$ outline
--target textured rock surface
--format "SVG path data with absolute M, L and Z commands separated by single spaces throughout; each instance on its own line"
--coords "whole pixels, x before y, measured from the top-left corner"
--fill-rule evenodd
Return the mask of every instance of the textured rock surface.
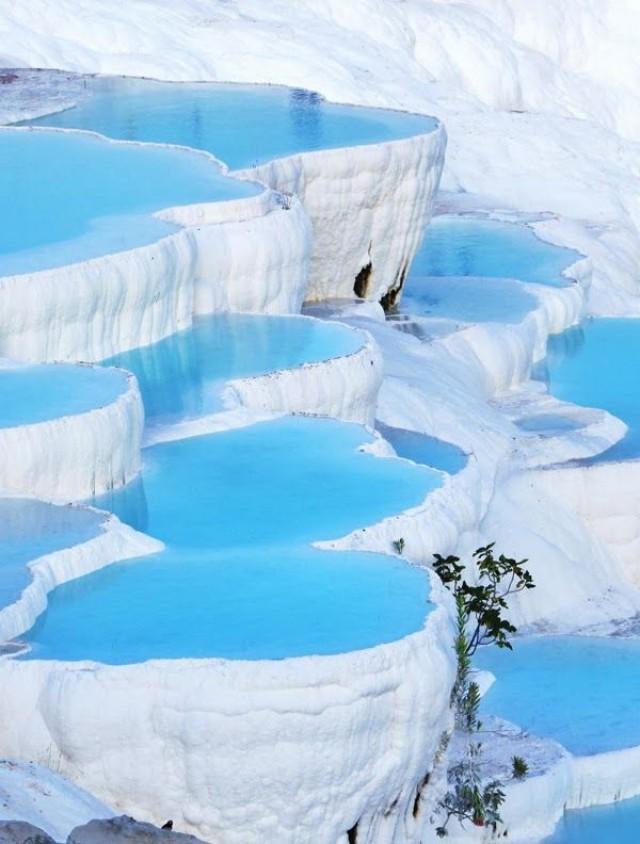
M 128 816 L 121 816 L 108 819 L 95 819 L 84 825 L 77 827 L 71 831 L 67 840 L 67 844 L 128 844 L 187 844 L 197 844 L 199 839 L 167 829 L 159 828 L 147 823 L 139 822 Z
M 35 826 L 27 822 L 21 821 L 0 821 L 0 844 L 54 844 L 53 840 L 47 833 Z

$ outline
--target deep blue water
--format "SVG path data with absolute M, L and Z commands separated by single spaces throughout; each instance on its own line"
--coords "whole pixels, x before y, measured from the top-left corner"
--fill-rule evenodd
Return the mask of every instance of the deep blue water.
M 26 637 L 34 646 L 30 658 L 90 659 L 119 664 L 149 659 L 211 656 L 254 659 L 349 651 L 396 639 L 420 629 L 430 608 L 426 575 L 391 556 L 315 551 L 309 541 L 334 538 L 417 504 L 442 481 L 438 473 L 394 460 L 379 459 L 356 450 L 370 438 L 360 426 L 320 419 L 286 418 L 229 432 L 160 444 L 146 450 L 142 480 L 136 487 L 103 497 L 95 503 L 113 509 L 123 520 L 167 543 L 166 551 L 143 559 L 113 566 L 60 587 L 50 594 L 49 608 Z
M 298 152 L 383 142 L 431 131 L 437 124 L 432 118 L 387 110 L 359 108 L 329 103 L 313 92 L 278 87 L 203 83 L 168 83 L 122 78 L 87 79 L 88 96 L 74 108 L 29 122 L 38 125 L 91 129 L 113 138 L 178 144 L 209 151 L 236 170 Z
M 455 445 L 421 433 L 378 423 L 377 427 L 379 432 L 393 447 L 399 457 L 411 460 L 419 464 L 431 467 L 452 474 L 459 472 L 467 463 L 467 455 Z
M 362 336 L 343 325 L 309 319 L 237 314 L 222 314 L 195 318 L 192 328 L 177 333 L 155 344 L 116 355 L 105 362 L 135 372 L 144 401 L 147 423 L 168 423 L 180 418 L 202 415 L 219 410 L 222 406 L 220 390 L 229 379 L 261 374 L 355 352 L 362 344 Z
M 520 323 L 537 305 L 537 299 L 527 291 L 525 285 L 520 285 L 505 279 L 495 278 L 478 280 L 474 278 L 419 277 L 411 275 L 406 283 L 400 308 L 402 313 L 450 320 L 456 322 L 491 322 Z
M 113 403 L 127 388 L 127 379 L 125 373 L 112 369 L 66 364 L 44 364 L 10 368 L 0 368 L 0 428 L 10 427 L 45 421 L 68 415 L 80 414 Z
M 25 273 L 75 262 L 153 242 L 177 228 L 153 217 L 153 212 L 173 206 L 247 196 L 259 191 L 259 186 L 225 177 L 208 157 L 185 151 L 111 143 L 97 137 L 75 133 L 0 129 L 0 213 L 3 223 L 0 229 L 0 275 Z
M 582 257 L 576 251 L 553 245 L 538 238 L 530 227 L 524 224 L 507 223 L 462 215 L 441 215 L 433 218 L 425 233 L 423 244 L 414 261 L 411 272 L 412 276 L 472 276 L 514 278 L 526 282 L 533 282 L 555 286 L 564 286 L 569 282 L 562 274 L 563 270 Z
M 478 667 L 492 671 L 498 678 L 482 700 L 482 710 L 507 719 L 538 735 L 555 739 L 576 755 L 585 755 L 619 749 L 640 744 L 640 639 L 597 638 L 570 636 L 546 636 L 527 639 L 515 639 L 513 652 L 489 647 L 480 651 L 475 660 Z
M 604 806 L 566 812 L 555 832 L 550 838 L 544 840 L 544 844 L 636 844 L 640 839 L 640 799 L 636 798 Z
M 640 319 L 616 319 L 589 319 L 581 325 L 549 339 L 546 358 L 537 369 L 536 375 L 547 382 L 550 393 L 560 399 L 584 406 L 605 409 L 628 424 L 629 431 L 624 439 L 602 454 L 591 460 L 621 460 L 640 456 L 640 370 L 637 365 L 640 358 Z
M 32 579 L 26 564 L 42 556 L 87 541 L 100 533 L 105 516 L 83 508 L 56 506 L 36 500 L 16 498 L 0 498 L 0 608 L 14 602 Z

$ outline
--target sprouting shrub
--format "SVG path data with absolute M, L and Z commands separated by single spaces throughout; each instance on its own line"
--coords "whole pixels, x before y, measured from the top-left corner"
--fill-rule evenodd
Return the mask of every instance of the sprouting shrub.
M 496 779 L 484 784 L 482 780 L 482 743 L 476 739 L 482 727 L 478 714 L 481 696 L 478 684 L 471 679 L 472 657 L 481 645 L 492 645 L 512 650 L 510 638 L 517 630 L 503 615 L 510 595 L 534 588 L 533 578 L 525 566 L 527 561 L 493 555 L 494 543 L 475 550 L 473 558 L 477 571 L 477 584 L 472 586 L 464 578 L 465 566 L 458 557 L 435 555 L 434 568 L 445 586 L 454 596 L 456 608 L 456 635 L 454 645 L 457 667 L 451 698 L 456 728 L 466 736 L 465 752 L 461 758 L 448 772 L 449 789 L 438 806 L 446 819 L 436 830 L 438 837 L 446 837 L 449 820 L 455 816 L 460 822 L 469 821 L 477 826 L 488 827 L 495 835 L 502 820 L 500 811 L 505 799 L 502 782 Z M 524 778 L 529 768 L 521 757 L 512 757 L 513 778 Z
M 522 780 L 528 775 L 528 765 L 522 757 L 515 755 L 512 758 L 512 775 L 515 780 Z

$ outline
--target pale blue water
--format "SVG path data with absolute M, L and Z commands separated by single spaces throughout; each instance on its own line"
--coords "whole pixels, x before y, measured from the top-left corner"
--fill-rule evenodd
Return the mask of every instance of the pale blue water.
M 534 734 L 555 739 L 574 754 L 583 755 L 615 750 L 640 744 L 640 639 L 594 638 L 572 636 L 546 637 L 517 639 L 512 652 L 489 647 L 480 651 L 474 660 L 478 667 L 492 671 L 498 678 L 482 700 L 482 711 L 502 717 L 519 725 Z
M 30 658 L 92 659 L 119 664 L 149 659 L 212 656 L 253 659 L 348 651 L 396 639 L 421 628 L 430 607 L 425 573 L 383 555 L 318 552 L 306 544 L 313 540 L 334 538 L 416 504 L 441 483 L 440 474 L 393 460 L 381 460 L 356 450 L 371 438 L 358 426 L 321 419 L 287 418 L 238 430 L 163 444 L 146 449 L 142 486 L 101 498 L 97 503 L 111 507 L 125 521 L 163 540 L 168 548 L 160 554 L 105 569 L 53 591 L 48 609 L 26 638 L 34 645 Z
M 555 286 L 564 286 L 570 282 L 561 272 L 581 258 L 580 254 L 572 250 L 556 246 L 539 239 L 529 226 L 458 215 L 442 215 L 434 217 L 426 230 L 423 244 L 415 258 L 411 271 L 411 276 L 473 276 L 510 278 Z
M 329 103 L 313 92 L 278 87 L 203 83 L 168 83 L 122 78 L 87 79 L 88 96 L 74 108 L 29 122 L 38 125 L 91 129 L 113 138 L 179 144 L 209 151 L 226 162 L 232 169 L 243 168 L 298 152 L 381 142 L 432 131 L 437 124 L 432 118 L 400 112 L 344 106 Z
M 619 460 L 640 456 L 640 370 L 637 365 L 640 358 L 640 319 L 595 319 L 586 321 L 579 327 L 550 338 L 545 361 L 537 369 L 536 375 L 547 382 L 550 393 L 563 400 L 590 407 L 604 409 L 623 420 L 629 427 L 629 431 L 623 440 L 593 460 Z
M 127 388 L 127 378 L 126 373 L 113 369 L 68 364 L 45 364 L 11 368 L 0 368 L 0 428 L 41 422 L 65 416 L 83 413 L 113 403 Z
M 466 465 L 468 457 L 462 450 L 452 444 L 418 432 L 377 423 L 377 428 L 379 432 L 393 447 L 399 457 L 409 459 L 419 464 L 431 467 L 454 475 Z
M 152 345 L 117 355 L 106 362 L 134 372 L 140 385 L 148 424 L 171 422 L 179 418 L 202 415 L 221 409 L 220 389 L 232 378 L 256 375 L 355 352 L 362 344 L 361 336 L 345 326 L 309 319 L 257 315 L 227 314 L 196 318 L 192 327 Z
M 52 505 L 47 503 L 34 500 L 15 498 L 0 498 L 0 608 L 16 601 L 25 587 L 31 582 L 31 576 L 26 564 L 42 556 L 87 541 L 100 533 L 106 516 L 87 509 Z
M 550 838 L 544 840 L 544 844 L 636 844 L 640 839 L 640 799 L 635 798 L 608 805 L 566 812 L 558 827 Z
M 525 286 L 503 279 L 489 279 L 422 277 L 410 276 L 406 283 L 400 308 L 401 312 L 413 315 L 432 317 L 462 322 L 493 322 L 520 323 L 537 305 L 537 299 L 527 292 Z
M 0 232 L 0 275 L 24 273 L 62 265 L 150 243 L 173 231 L 177 228 L 151 216 L 153 212 L 173 206 L 247 196 L 260 192 L 259 186 L 225 177 L 209 158 L 185 151 L 111 143 L 93 136 L 62 132 L 0 130 L 0 212 L 3 222 Z

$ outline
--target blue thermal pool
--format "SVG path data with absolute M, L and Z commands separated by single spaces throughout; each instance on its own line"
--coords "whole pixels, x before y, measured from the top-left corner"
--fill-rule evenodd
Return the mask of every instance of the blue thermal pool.
M 300 152 L 382 142 L 429 132 L 437 125 L 435 119 L 407 113 L 332 104 L 313 92 L 279 87 L 204 83 L 170 83 L 136 79 L 102 77 L 86 80 L 88 95 L 74 108 L 31 121 L 35 125 L 90 129 L 113 138 L 176 144 L 207 150 L 223 160 L 233 169 L 245 168 L 276 158 Z
M 519 323 L 537 306 L 537 299 L 527 291 L 524 286 L 507 279 L 493 279 L 421 277 L 410 276 L 404 288 L 400 311 L 405 314 L 463 323 L 488 322 Z
M 127 374 L 118 370 L 83 365 L 63 364 L 44 364 L 19 367 L 0 368 L 0 393 L 2 400 L 0 407 L 0 428 L 4 428 L 47 421 L 65 416 L 84 413 L 114 402 L 128 387 Z
M 639 839 L 640 819 L 640 797 L 607 805 L 566 812 L 552 836 L 544 840 L 544 844 L 637 844 Z
M 506 719 L 537 735 L 554 739 L 576 755 L 586 755 L 640 745 L 640 639 L 597 638 L 572 636 L 545 637 L 515 640 L 513 652 L 491 648 L 482 649 L 475 658 L 477 667 L 489 670 L 496 675 L 496 681 L 481 702 L 483 711 Z
M 546 381 L 550 393 L 560 399 L 580 405 L 604 409 L 624 421 L 630 429 L 624 439 L 593 460 L 621 460 L 640 456 L 640 391 L 638 387 L 638 361 L 640 357 L 640 319 L 608 318 L 589 320 L 581 325 L 549 339 L 546 358 L 537 370 L 536 376 Z
M 443 215 L 434 217 L 426 230 L 422 246 L 415 258 L 411 270 L 411 276 L 465 276 L 510 278 L 554 286 L 565 286 L 570 281 L 561 273 L 582 256 L 575 251 L 553 245 L 538 238 L 530 227 L 525 224 L 508 223 L 463 215 Z
M 17 600 L 25 587 L 31 582 L 31 576 L 26 564 L 40 557 L 90 540 L 101 532 L 105 516 L 90 509 L 66 506 L 57 506 L 31 499 L 9 498 L 0 498 L 0 609 Z
M 257 375 L 353 353 L 363 346 L 362 335 L 342 325 L 306 318 L 235 314 L 196 317 L 192 327 L 152 345 L 117 355 L 105 362 L 134 372 L 140 385 L 148 424 L 170 422 L 180 418 L 203 415 L 222 409 L 221 389 L 229 379 Z
M 0 129 L 0 214 L 4 222 L 0 232 L 0 275 L 19 274 L 59 266 L 150 243 L 177 229 L 173 226 L 152 216 L 154 212 L 174 206 L 248 196 L 259 192 L 259 186 L 222 175 L 217 165 L 206 156 L 187 151 L 113 143 L 94 136 L 78 133 Z
M 468 457 L 463 451 L 454 445 L 430 436 L 410 430 L 377 423 L 377 428 L 379 432 L 392 446 L 399 457 L 411 460 L 421 465 L 428 466 L 452 474 L 459 472 L 466 465 Z
M 442 482 L 439 473 L 395 460 L 379 459 L 357 450 L 371 439 L 361 427 L 329 420 L 290 417 L 228 432 L 166 443 L 146 449 L 143 474 L 137 488 L 115 493 L 96 502 L 113 510 L 125 521 L 166 542 L 166 551 L 146 558 L 109 567 L 51 592 L 49 607 L 26 638 L 34 647 L 28 658 L 90 659 L 116 664 L 139 662 L 150 658 L 217 657 L 254 659 L 344 652 L 398 639 L 421 628 L 429 609 L 427 576 L 396 558 L 372 554 L 318 551 L 308 544 L 314 540 L 335 538 L 419 503 Z

